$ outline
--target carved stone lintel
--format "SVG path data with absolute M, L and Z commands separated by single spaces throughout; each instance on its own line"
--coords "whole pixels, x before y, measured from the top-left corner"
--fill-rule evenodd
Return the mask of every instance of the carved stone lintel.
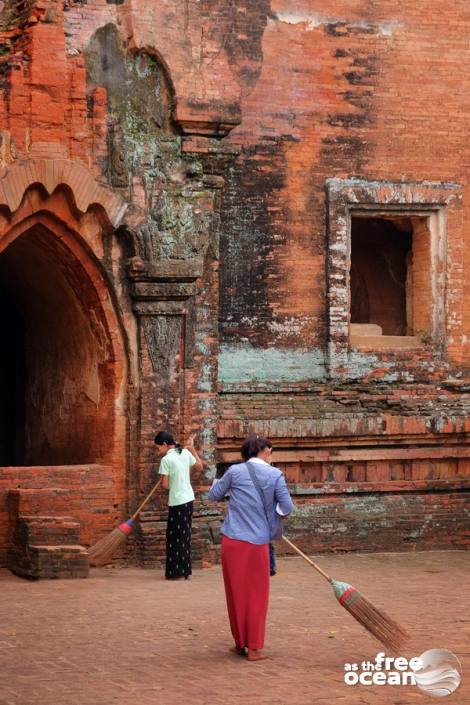
M 192 296 L 196 293 L 195 283 L 189 282 L 135 282 L 131 288 L 131 294 L 134 300 L 142 301 L 145 300 L 185 300 Z
M 198 257 L 187 260 L 162 260 L 157 263 L 153 263 L 146 261 L 139 257 L 134 257 L 128 263 L 128 275 L 132 282 L 193 282 L 203 274 L 204 261 L 202 257 Z
M 169 300 L 154 300 L 150 301 L 135 301 L 133 307 L 133 311 L 139 316 L 177 315 L 185 315 L 187 312 L 186 302 Z

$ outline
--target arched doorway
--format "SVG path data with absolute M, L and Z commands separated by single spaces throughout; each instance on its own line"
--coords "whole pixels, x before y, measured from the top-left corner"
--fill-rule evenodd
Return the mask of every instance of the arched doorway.
M 42 224 L 36 224 L 14 240 L 0 255 L 0 280 L 3 327 L 2 371 L 8 391 L 1 401 L 1 416 L 7 421 L 8 437 L 3 439 L 0 465 L 54 465 L 109 462 L 113 443 L 115 363 L 109 328 L 98 294 L 86 271 L 67 246 Z
M 113 230 L 105 208 L 99 202 L 78 210 L 74 191 L 67 185 L 57 185 L 50 194 L 36 181 L 27 188 L 16 210 L 0 210 L 0 322 L 2 333 L 0 351 L 0 424 L 0 565 L 10 565 L 8 556 L 14 541 L 15 522 L 19 516 L 70 517 L 80 524 L 80 543 L 87 545 L 114 526 L 126 503 L 127 467 L 127 383 L 128 365 L 124 331 L 112 267 L 105 259 L 103 241 L 111 237 Z M 87 193 L 97 196 L 91 181 Z

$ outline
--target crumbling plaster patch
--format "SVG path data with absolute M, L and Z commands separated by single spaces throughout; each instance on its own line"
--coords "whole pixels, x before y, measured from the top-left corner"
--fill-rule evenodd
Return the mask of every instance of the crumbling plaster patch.
M 305 25 L 305 31 L 312 31 L 319 27 L 329 25 L 347 24 L 348 27 L 361 29 L 365 31 L 390 37 L 403 25 L 399 22 L 394 20 L 379 22 L 370 22 L 365 20 L 356 22 L 351 22 L 345 18 L 332 17 L 316 12 L 304 12 L 292 10 L 287 11 L 280 10 L 275 13 L 275 18 L 270 22 L 280 22 L 292 25 Z

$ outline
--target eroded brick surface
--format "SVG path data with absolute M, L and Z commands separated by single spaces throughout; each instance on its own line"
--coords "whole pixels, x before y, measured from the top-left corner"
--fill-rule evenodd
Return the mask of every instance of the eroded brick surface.
M 104 505 L 92 496 L 93 482 L 85 485 L 82 500 L 96 515 L 85 540 L 91 543 L 133 509 L 155 479 L 154 431 L 168 426 L 181 441 L 195 430 L 211 468 L 193 479 L 201 501 L 217 467 L 236 459 L 242 436 L 252 429 L 270 435 L 301 506 L 298 525 L 306 537 L 324 535 L 323 548 L 354 548 L 376 531 L 374 507 L 387 507 L 383 521 L 393 524 L 380 546 L 398 548 L 463 543 L 467 534 L 469 312 L 466 267 L 468 77 L 462 69 L 467 53 L 466 2 L 437 0 L 432 8 L 393 2 L 302 2 L 242 3 L 190 0 L 186 3 L 94 0 L 46 0 L 19 3 L 3 0 L 0 22 L 0 314 L 9 345 L 2 345 L 4 404 L 0 410 L 1 467 L 88 465 L 112 467 L 112 485 Z M 412 228 L 412 268 L 398 283 L 409 299 L 406 341 L 351 338 L 349 324 L 350 219 L 370 215 Z M 142 560 L 151 564 L 161 555 L 165 499 L 162 493 L 148 510 L 137 546 Z M 202 506 L 197 538 L 200 561 L 217 553 L 207 542 L 212 514 Z M 50 487 L 55 473 L 24 471 L 22 487 Z M 338 512 L 346 529 L 339 541 L 326 538 Z M 364 519 L 356 511 L 356 495 L 367 494 L 369 509 Z M 315 519 L 313 493 L 321 495 L 326 521 Z M 3 551 L 11 528 L 4 513 L 0 530 Z M 5 492 L 14 489 L 15 473 L 5 472 Z M 435 528 L 444 512 L 445 538 Z M 399 515 L 409 529 L 409 537 L 394 517 Z M 418 489 L 422 512 L 413 511 Z M 403 513 L 395 514 L 393 502 L 402 502 Z M 380 498 L 393 488 L 393 500 Z

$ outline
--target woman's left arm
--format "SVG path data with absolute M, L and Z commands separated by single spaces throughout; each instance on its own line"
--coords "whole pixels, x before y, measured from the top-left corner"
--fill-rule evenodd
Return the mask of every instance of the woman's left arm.
M 285 479 L 282 473 L 276 481 L 275 490 L 275 499 L 278 504 L 283 516 L 290 514 L 294 507 L 294 505 L 287 487 Z
M 229 491 L 231 487 L 231 483 L 232 475 L 230 467 L 222 477 L 213 484 L 210 490 L 208 497 L 209 501 L 221 501 L 226 495 Z

